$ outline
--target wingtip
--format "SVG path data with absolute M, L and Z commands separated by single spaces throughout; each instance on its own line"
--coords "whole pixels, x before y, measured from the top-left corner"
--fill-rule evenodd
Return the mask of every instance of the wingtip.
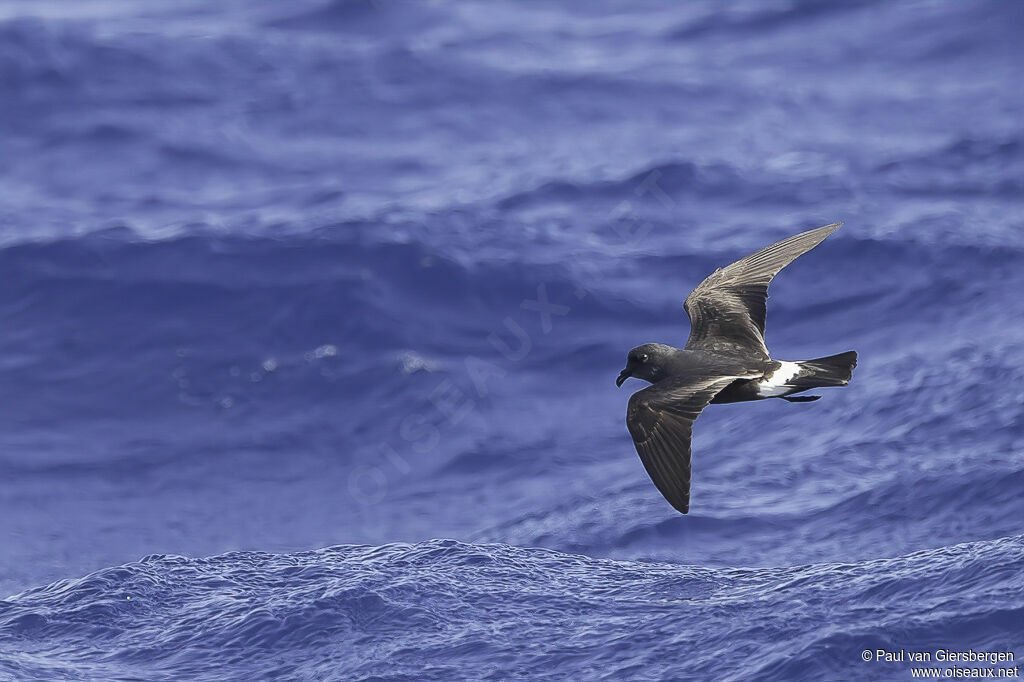
M 810 237 L 818 243 L 820 243 L 843 225 L 843 222 L 836 222 L 809 230 L 798 235 L 793 239 L 797 239 L 803 237 Z

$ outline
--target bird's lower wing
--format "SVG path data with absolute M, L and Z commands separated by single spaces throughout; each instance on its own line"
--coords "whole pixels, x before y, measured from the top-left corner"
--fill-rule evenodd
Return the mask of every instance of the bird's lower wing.
M 767 359 L 769 355 L 764 340 L 768 287 L 774 276 L 795 259 L 818 245 L 829 235 L 840 227 L 842 223 L 836 223 L 805 232 L 775 243 L 725 267 L 717 270 L 700 283 L 686 299 L 684 307 L 691 321 L 691 331 L 685 349 L 724 352 L 734 351 L 753 352 Z
M 691 436 L 693 423 L 715 395 L 735 380 L 757 376 L 691 377 L 664 380 L 632 395 L 627 409 L 627 426 L 645 468 L 658 489 L 674 508 L 684 514 L 688 512 L 691 471 Z

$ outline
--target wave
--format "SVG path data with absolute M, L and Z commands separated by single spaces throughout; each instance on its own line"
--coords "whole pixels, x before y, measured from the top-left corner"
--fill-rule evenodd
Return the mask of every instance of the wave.
M 673 40 L 691 40 L 705 37 L 710 34 L 725 34 L 733 38 L 759 34 L 775 29 L 805 26 L 809 23 L 837 15 L 848 15 L 876 5 L 878 1 L 864 0 L 839 5 L 819 0 L 798 0 L 782 5 L 751 5 L 724 9 L 696 16 L 671 31 L 669 35 Z
M 592 368 L 616 366 L 623 350 L 651 336 L 681 340 L 687 324 L 678 307 L 685 291 L 735 253 L 692 252 L 693 242 L 624 265 L 594 256 L 586 269 L 568 257 L 538 251 L 536 259 L 468 259 L 456 248 L 420 242 L 373 242 L 357 227 L 347 233 L 263 238 L 199 234 L 160 241 L 140 241 L 131 231 L 113 231 L 51 242 L 25 243 L 0 248 L 0 268 L 5 274 L 0 313 L 19 334 L 3 336 L 4 392 L 14 397 L 4 417 L 32 421 L 48 411 L 31 396 L 46 397 L 29 386 L 79 387 L 61 400 L 95 415 L 113 386 L 133 399 L 116 406 L 122 417 L 167 414 L 200 406 L 215 415 L 225 403 L 252 417 L 286 407 L 335 405 L 357 423 L 375 418 L 367 406 L 345 405 L 356 393 L 346 385 L 371 381 L 400 413 L 411 410 L 406 387 L 425 385 L 450 375 L 474 392 L 466 358 L 485 360 L 495 373 L 538 384 L 529 390 L 551 391 L 551 382 L 580 387 Z M 903 344 L 906 357 L 880 360 L 891 375 L 933 391 L 954 390 L 986 405 L 985 388 L 1000 372 L 1013 374 L 1019 338 L 999 322 L 1020 305 L 1008 291 L 1020 277 L 1014 266 L 1020 255 L 1011 249 L 838 239 L 776 284 L 768 339 L 782 358 L 817 353 L 807 342 L 820 324 L 829 324 L 833 339 L 857 338 L 867 371 L 892 344 Z M 943 348 L 914 348 L 925 337 L 970 324 L 973 333 Z M 543 296 L 558 307 L 548 320 L 522 304 Z M 987 334 L 1000 341 L 986 355 L 970 354 L 971 342 Z M 990 405 L 990 419 L 1001 419 L 1006 409 Z M 896 390 L 885 377 L 878 377 L 879 391 Z M 461 453 L 456 458 L 480 459 L 485 454 Z M 873 398 L 883 405 L 890 398 L 880 392 Z M 830 281 L 827 293 L 815 284 Z M 415 369 L 405 360 L 419 357 Z M 918 400 L 904 391 L 902 400 Z
M 304 8 L 282 16 L 275 17 L 264 22 L 266 26 L 281 29 L 320 32 L 336 32 L 345 31 L 360 32 L 385 30 L 401 34 L 405 32 L 423 31 L 444 20 L 429 6 L 406 7 L 389 0 L 331 0 L 312 8 Z
M 714 569 L 672 564 L 604 560 L 552 551 L 494 544 L 475 545 L 446 540 L 377 546 L 341 546 L 292 554 L 240 552 L 199 559 L 160 555 L 20 593 L 0 602 L 0 637 L 5 653 L 0 670 L 15 677 L 66 676 L 84 679 L 179 676 L 215 680 L 229 658 L 233 676 L 367 679 L 380 676 L 396 679 L 580 678 L 595 675 L 661 677 L 887 679 L 908 674 L 900 665 L 861 661 L 862 649 L 927 649 L 942 645 L 979 651 L 1020 651 L 1024 606 L 1020 578 L 1024 568 L 1024 535 L 952 546 L 869 562 L 760 569 Z M 893 603 L 916 616 L 909 620 L 889 616 Z M 773 633 L 773 647 L 761 647 L 765 631 Z

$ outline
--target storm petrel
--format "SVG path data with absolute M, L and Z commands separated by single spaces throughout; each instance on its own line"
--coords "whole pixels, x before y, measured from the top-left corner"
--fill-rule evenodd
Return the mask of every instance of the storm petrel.
M 675 509 L 684 514 L 688 513 L 691 472 L 691 436 L 693 423 L 708 404 L 779 398 L 792 402 L 810 402 L 821 396 L 793 396 L 812 388 L 847 385 L 858 358 L 854 351 L 801 362 L 773 361 L 764 342 L 767 290 L 772 278 L 795 259 L 818 245 L 842 224 L 835 223 L 782 240 L 712 273 L 692 291 L 683 304 L 692 324 L 689 337 L 683 350 L 657 342 L 634 347 L 615 383 L 619 386 L 630 376 L 652 383 L 629 398 L 626 422 L 643 465 L 661 493 Z

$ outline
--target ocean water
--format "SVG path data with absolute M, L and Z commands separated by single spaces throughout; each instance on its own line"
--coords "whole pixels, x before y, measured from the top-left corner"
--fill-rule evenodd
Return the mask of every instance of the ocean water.
M 1024 5 L 1012 2 L 562 2 L 236 1 L 0 1 L 0 679 L 140 680 L 313 679 L 910 679 L 913 663 L 876 661 L 876 650 L 1011 652 L 1016 663 L 935 663 L 941 668 L 1007 668 L 1024 659 L 1024 50 Z M 651 340 L 683 345 L 689 329 L 680 302 L 708 272 L 777 239 L 840 219 L 845 226 L 773 283 L 766 339 L 776 358 L 797 360 L 857 349 L 861 358 L 852 383 L 817 402 L 711 406 L 695 425 L 691 514 L 677 515 L 647 479 L 623 423 L 632 383 L 614 387 L 628 348 Z

